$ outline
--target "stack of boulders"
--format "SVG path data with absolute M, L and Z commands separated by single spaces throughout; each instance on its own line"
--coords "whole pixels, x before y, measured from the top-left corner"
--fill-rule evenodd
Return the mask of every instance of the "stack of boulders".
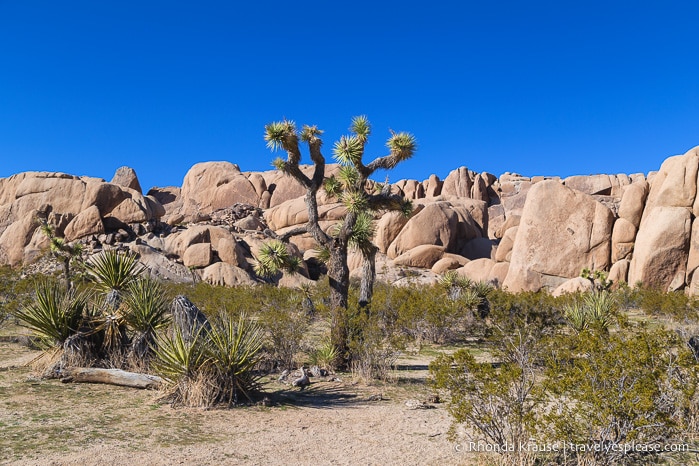
M 693 275 L 699 264 L 699 240 L 697 182 L 699 171 L 699 147 L 666 160 L 657 173 L 555 177 L 526 177 L 508 172 L 499 177 L 459 167 L 442 180 L 433 174 L 424 181 L 402 180 L 391 185 L 393 191 L 413 200 L 414 210 L 408 218 L 397 212 L 377 213 L 374 242 L 378 248 L 377 269 L 379 278 L 395 283 L 435 281 L 439 275 L 451 269 L 475 281 L 487 281 L 515 292 L 546 288 L 557 293 L 584 289 L 589 283 L 578 278 L 583 268 L 608 271 L 612 282 L 638 283 L 663 289 L 696 291 L 699 278 Z M 56 173 L 28 172 L 0 180 L 0 263 L 18 266 L 35 262 L 44 252 L 49 242 L 37 226 L 46 221 L 68 241 L 83 241 L 91 253 L 108 246 L 134 250 L 154 274 L 170 280 L 201 280 L 229 286 L 258 282 L 251 268 L 260 246 L 274 236 L 304 224 L 308 221 L 303 189 L 294 179 L 279 172 L 241 172 L 237 165 L 226 162 L 207 162 L 194 165 L 185 176 L 182 187 L 153 188 L 144 196 L 134 170 L 122 166 L 111 181 Z M 321 227 L 328 232 L 347 212 L 341 203 L 319 191 L 318 200 Z M 308 234 L 292 238 L 291 251 L 311 264 L 316 244 Z M 298 275 L 278 277 L 280 284 L 291 286 L 309 282 L 306 265 Z M 359 273 L 361 258 L 355 253 L 348 258 L 352 273 Z M 337 172 L 339 166 L 327 165 L 327 176 Z M 311 176 L 313 166 L 303 166 L 304 172 Z

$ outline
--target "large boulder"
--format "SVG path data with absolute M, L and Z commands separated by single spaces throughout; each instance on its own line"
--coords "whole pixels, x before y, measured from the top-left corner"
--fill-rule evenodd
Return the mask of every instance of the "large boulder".
M 408 221 L 388 249 L 387 254 L 389 258 L 393 259 L 415 247 L 422 245 L 431 245 L 444 246 L 447 251 L 451 251 L 456 239 L 458 216 L 448 202 L 437 202 L 428 205 Z
M 509 271 L 503 286 L 512 291 L 538 290 L 544 287 L 555 288 L 567 279 L 578 276 L 583 268 L 597 270 L 607 269 L 610 263 L 611 234 L 614 217 L 611 210 L 595 200 L 591 196 L 569 188 L 554 180 L 546 180 L 533 185 L 528 194 L 513 246 Z
M 628 258 L 633 251 L 637 230 L 636 226 L 628 220 L 624 218 L 619 218 L 614 224 L 612 235 L 612 252 L 611 259 L 612 263 Z
M 593 290 L 593 285 L 592 281 L 581 277 L 575 277 L 565 282 L 556 288 L 552 293 L 553 296 L 556 297 L 566 294 L 589 292 Z
M 465 167 L 459 167 L 458 169 L 451 171 L 444 181 L 442 188 L 441 194 L 446 197 L 467 198 L 471 198 L 474 174 Z
M 83 211 L 70 221 L 64 231 L 64 236 L 68 243 L 77 239 L 92 235 L 98 235 L 105 232 L 104 226 L 98 207 L 93 205 Z
M 207 267 L 201 271 L 201 279 L 204 281 L 213 285 L 228 286 L 252 285 L 256 283 L 245 270 L 239 268 L 232 265 L 221 262 L 218 262 Z
M 625 219 L 631 223 L 637 228 L 640 224 L 645 204 L 649 191 L 649 184 L 645 181 L 641 181 L 627 186 L 624 189 L 618 211 L 619 217 Z
M 399 265 L 424 268 L 431 268 L 437 261 L 441 259 L 446 249 L 442 246 L 428 245 L 420 245 L 400 255 L 393 260 L 395 265 Z
M 182 213 L 185 221 L 195 221 L 206 216 L 216 210 L 228 207 L 236 203 L 242 203 L 254 205 L 259 205 L 259 196 L 256 191 L 255 187 L 247 177 L 243 175 L 237 166 L 229 162 L 205 162 L 196 164 L 189 170 L 184 179 L 181 193 L 183 200 L 183 209 Z
M 685 283 L 692 225 L 690 208 L 684 207 L 657 206 L 646 210 L 637 236 L 629 272 L 629 284 L 635 284 L 640 281 L 643 285 L 659 288 L 665 290 L 676 290 L 682 288 Z
M 124 166 L 117 169 L 111 181 L 112 184 L 114 184 L 132 189 L 138 192 L 138 193 L 142 193 L 142 189 L 135 171 L 134 169 L 126 166 Z

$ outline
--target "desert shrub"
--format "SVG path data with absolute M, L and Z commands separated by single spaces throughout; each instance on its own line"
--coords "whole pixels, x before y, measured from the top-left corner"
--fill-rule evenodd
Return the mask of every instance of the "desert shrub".
M 239 402 L 240 394 L 249 400 L 259 388 L 259 378 L 255 371 L 263 341 L 262 331 L 258 325 L 243 316 L 235 317 L 228 315 L 223 315 L 213 321 L 210 330 L 204 332 L 200 329 L 188 340 L 184 338 L 180 330 L 176 328 L 171 335 L 159 336 L 153 368 L 168 381 L 170 386 L 165 399 L 175 404 L 182 404 L 186 406 L 211 406 L 218 403 L 225 403 L 229 406 Z
M 383 284 L 376 286 L 370 312 L 378 318 L 377 322 L 394 342 L 402 341 L 402 343 L 411 342 L 419 346 L 422 342 L 443 343 L 459 339 L 469 332 L 474 330 L 474 312 L 480 302 L 480 297 L 470 287 L 455 293 L 452 288 L 441 285 L 433 286 L 414 286 L 394 287 Z
M 540 329 L 530 326 L 524 326 L 513 332 L 496 327 L 493 339 L 496 343 L 493 352 L 496 362 L 478 362 L 468 350 L 462 349 L 451 355 L 442 355 L 430 364 L 431 383 L 434 388 L 446 395 L 448 409 L 454 420 L 449 433 L 454 440 L 457 425 L 464 423 L 472 429 L 468 433 L 473 441 L 484 440 L 492 445 L 515 446 L 511 452 L 506 447 L 499 451 L 501 464 L 530 464 L 531 456 L 525 449 L 519 449 L 519 445 L 528 443 L 536 431 L 538 418 L 537 413 L 543 402 L 542 386 L 537 379 L 542 371 L 538 364 L 543 348 Z
M 593 329 L 557 337 L 548 350 L 545 387 L 552 405 L 541 425 L 541 432 L 550 438 L 563 439 L 574 443 L 607 447 L 606 451 L 589 451 L 579 455 L 578 460 L 595 464 L 634 464 L 641 459 L 638 452 L 626 452 L 612 448 L 633 442 L 640 444 L 665 443 L 676 439 L 691 421 L 696 390 L 697 368 L 688 349 L 674 332 L 636 328 L 628 331 L 600 332 Z
M 690 321 L 695 322 L 699 316 L 697 312 L 699 309 L 699 303 L 696 298 L 687 296 L 683 291 L 669 292 L 663 292 L 658 290 L 646 288 L 637 288 L 635 292 L 634 300 L 643 311 L 649 315 L 668 317 L 680 322 Z
M 303 340 L 310 324 L 310 317 L 302 305 L 300 292 L 293 294 L 284 289 L 271 288 L 263 295 L 259 322 L 267 337 L 267 350 L 270 355 L 275 366 L 281 369 L 295 369 L 298 365 L 297 357 L 304 348 Z
M 0 326 L 9 321 L 15 312 L 25 307 L 31 302 L 34 295 L 34 282 L 27 278 L 23 278 L 18 272 L 7 266 L 2 266 L 0 269 Z
M 566 322 L 562 309 L 564 304 L 575 298 L 568 295 L 555 298 L 545 291 L 512 293 L 498 289 L 493 289 L 488 296 L 490 307 L 490 320 L 504 327 L 510 326 L 535 325 L 542 328 L 557 327 Z
M 384 323 L 379 315 L 371 313 L 371 309 L 351 307 L 347 310 L 350 314 L 349 324 L 350 324 L 349 342 L 348 346 L 351 354 L 350 367 L 355 375 L 367 381 L 377 379 L 384 380 L 388 379 L 390 372 L 401 352 L 394 345 L 386 332 Z

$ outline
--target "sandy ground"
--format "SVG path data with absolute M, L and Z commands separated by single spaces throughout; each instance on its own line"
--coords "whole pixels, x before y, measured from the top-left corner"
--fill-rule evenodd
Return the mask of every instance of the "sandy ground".
M 411 409 L 405 401 L 422 397 L 428 392 L 418 381 L 425 373 L 411 372 L 412 382 L 367 386 L 346 381 L 336 382 L 317 382 L 304 392 L 288 389 L 272 381 L 267 386 L 274 402 L 272 407 L 255 406 L 242 408 L 205 410 L 173 407 L 156 403 L 157 393 L 102 385 L 70 384 L 36 379 L 24 364 L 36 355 L 15 344 L 0 343 L 0 464 L 53 465 L 111 465 L 232 464 L 239 465 L 296 464 L 364 464 L 368 465 L 457 464 L 468 462 L 468 458 L 454 451 L 454 445 L 445 437 L 451 421 L 444 405 L 437 404 L 427 408 Z M 380 393 L 383 400 L 368 401 Z

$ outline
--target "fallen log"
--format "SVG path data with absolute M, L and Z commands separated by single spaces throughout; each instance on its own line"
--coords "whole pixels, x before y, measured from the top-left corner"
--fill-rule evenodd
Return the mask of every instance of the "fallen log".
M 145 374 L 130 372 L 118 369 L 88 368 L 76 367 L 70 367 L 62 370 L 60 374 L 60 381 L 66 383 L 99 383 L 143 389 L 153 389 L 157 388 L 164 383 L 163 379 L 157 376 Z

